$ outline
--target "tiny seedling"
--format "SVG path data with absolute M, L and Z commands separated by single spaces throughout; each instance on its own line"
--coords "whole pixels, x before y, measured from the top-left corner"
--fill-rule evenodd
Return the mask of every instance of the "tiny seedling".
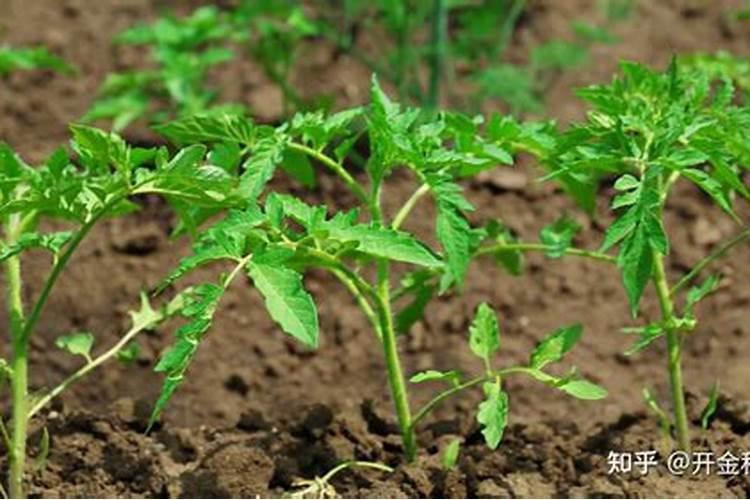
M 471 346 L 487 362 L 485 375 L 463 383 L 457 373 L 450 375 L 459 385 L 440 395 L 418 413 L 413 415 L 396 339 L 424 315 L 424 308 L 434 295 L 461 287 L 474 256 L 503 253 L 502 231 L 471 227 L 465 213 L 474 209 L 463 196 L 459 180 L 513 160 L 505 148 L 510 146 L 511 127 L 505 133 L 496 126 L 492 141 L 480 135 L 481 120 L 454 113 L 425 113 L 393 103 L 373 78 L 370 107 L 347 110 L 327 116 L 320 112 L 301 114 L 277 127 L 259 126 L 240 116 L 194 116 L 158 127 L 159 132 L 179 144 L 204 142 L 242 153 L 243 171 L 239 186 L 248 206 L 228 212 L 226 217 L 196 236 L 193 254 L 183 259 L 161 288 L 171 286 L 188 273 L 208 263 L 227 260 L 232 267 L 215 282 L 199 284 L 184 296 L 187 304 L 182 310 L 188 321 L 176 332 L 177 342 L 163 354 L 155 370 L 167 375 L 151 421 L 156 420 L 182 381 L 190 363 L 210 327 L 223 294 L 232 281 L 241 276 L 248 277 L 265 300 L 267 310 L 282 330 L 309 348 L 316 348 L 320 342 L 317 310 L 314 301 L 303 285 L 304 273 L 314 268 L 328 271 L 351 292 L 382 347 L 386 371 L 407 461 L 416 458 L 415 426 L 446 396 L 483 383 L 488 395 L 478 417 L 485 427 L 488 444 L 498 445 L 505 422 L 502 376 L 521 372 L 585 400 L 604 396 L 603 390 L 570 374 L 561 378 L 540 371 L 544 365 L 568 351 L 581 330 L 567 329 L 544 342 L 530 365 L 495 371 L 489 361 L 497 346 L 497 325 L 488 307 L 481 308 L 471 335 Z M 351 210 L 331 212 L 327 206 L 313 206 L 293 196 L 271 192 L 263 196 L 266 185 L 278 168 L 309 169 L 318 164 L 334 172 L 350 190 L 357 206 Z M 432 195 L 438 211 L 434 230 L 443 252 L 436 252 L 403 227 L 416 204 L 425 195 Z M 395 214 L 385 213 L 382 201 L 386 181 L 398 167 L 410 171 L 420 185 Z M 365 168 L 366 184 L 346 169 L 355 141 L 365 132 L 369 139 L 369 157 Z M 418 375 L 415 381 L 427 381 L 435 372 Z M 400 286 L 394 286 L 396 273 L 403 268 Z M 481 245 L 489 237 L 491 245 Z
M 575 325 L 558 329 L 549 335 L 538 344 L 531 354 L 527 364 L 499 369 L 494 367 L 493 359 L 500 348 L 500 330 L 496 313 L 486 304 L 480 304 L 470 327 L 468 341 L 470 349 L 484 363 L 484 373 L 468 380 L 464 380 L 462 374 L 456 370 L 446 371 L 430 370 L 418 373 L 411 377 L 411 382 L 416 383 L 435 381 L 446 383 L 451 387 L 439 393 L 422 408 L 416 414 L 412 421 L 414 426 L 439 404 L 449 397 L 478 386 L 482 387 L 485 398 L 478 408 L 477 420 L 481 425 L 486 444 L 492 449 L 496 449 L 501 441 L 508 421 L 509 397 L 503 386 L 504 379 L 512 375 L 524 375 L 582 400 L 595 400 L 603 398 L 608 394 L 602 387 L 580 377 L 574 368 L 562 376 L 553 375 L 543 370 L 547 365 L 560 361 L 565 354 L 571 350 L 581 337 L 582 331 L 581 325 Z M 455 451 L 450 449 L 445 452 L 447 457 L 458 454 L 458 445 L 454 444 Z
M 100 221 L 129 213 L 137 209 L 131 198 L 138 195 L 153 194 L 164 196 L 185 223 L 193 228 L 206 216 L 234 203 L 237 182 L 231 167 L 221 167 L 221 152 L 211 151 L 200 145 L 184 148 L 171 157 L 165 148 L 142 149 L 129 146 L 119 136 L 84 126 L 74 125 L 72 145 L 77 157 L 73 161 L 63 147 L 58 149 L 40 166 L 32 167 L 23 162 L 6 144 L 0 142 L 0 222 L 2 229 L 0 244 L 0 263 L 4 264 L 6 303 L 8 311 L 11 353 L 10 362 L 0 358 L 0 384 L 10 386 L 11 419 L 8 426 L 0 417 L 0 429 L 9 460 L 9 495 L 14 498 L 24 498 L 24 478 L 28 421 L 53 399 L 107 360 L 132 356 L 134 351 L 131 342 L 138 333 L 153 328 L 170 316 L 181 312 L 182 296 L 177 297 L 163 308 L 153 309 L 144 296 L 140 308 L 131 313 L 132 327 L 111 347 L 97 356 L 92 353 L 95 339 L 93 333 L 77 331 L 57 338 L 56 346 L 84 359 L 84 365 L 52 389 L 32 393 L 29 388 L 29 347 L 52 292 L 80 244 Z M 31 250 L 44 250 L 52 254 L 51 269 L 31 307 L 26 308 L 21 259 Z M 45 230 L 50 220 L 66 226 L 64 230 L 52 232 Z M 46 449 L 44 437 L 41 449 Z
M 591 105 L 586 121 L 577 124 L 548 144 L 549 148 L 542 156 L 550 177 L 561 179 L 572 196 L 591 211 L 599 181 L 612 179 L 615 192 L 610 208 L 617 217 L 607 230 L 598 256 L 617 246 L 616 263 L 621 272 L 623 285 L 634 317 L 638 316 L 642 297 L 648 285 L 652 283 L 661 311 L 661 318 L 646 325 L 626 330 L 637 338 L 627 354 L 633 354 L 662 339 L 666 340 L 673 418 L 669 425 L 674 429 L 679 449 L 690 450 L 690 439 L 682 376 L 682 350 L 685 342 L 697 325 L 696 305 L 720 286 L 720 276 L 711 275 L 695 286 L 688 288 L 711 264 L 738 244 L 750 238 L 750 230 L 740 220 L 733 207 L 736 196 L 748 198 L 750 194 L 741 177 L 750 164 L 750 143 L 745 132 L 750 121 L 750 108 L 734 103 L 735 90 L 731 78 L 699 66 L 683 68 L 674 59 L 666 72 L 657 72 L 635 63 L 621 63 L 622 74 L 606 85 L 596 85 L 581 89 L 577 94 Z M 694 184 L 743 228 L 733 237 L 724 242 L 686 273 L 672 282 L 667 259 L 670 253 L 670 243 L 665 227 L 664 211 L 676 183 L 682 180 Z M 713 395 L 705 414 L 706 423 L 716 407 Z M 654 396 L 648 393 L 649 407 L 656 408 Z M 684 292 L 682 307 L 677 300 Z

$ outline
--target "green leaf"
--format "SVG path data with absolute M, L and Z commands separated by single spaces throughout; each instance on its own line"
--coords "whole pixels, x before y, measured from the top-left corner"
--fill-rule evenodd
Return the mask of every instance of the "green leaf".
M 542 243 L 549 247 L 545 252 L 548 257 L 553 259 L 562 257 L 571 245 L 574 237 L 581 227 L 575 220 L 567 216 L 563 216 L 552 224 L 542 229 L 540 233 L 540 239 Z
M 461 440 L 459 439 L 453 439 L 448 445 L 445 449 L 443 453 L 441 461 L 442 465 L 445 470 L 449 470 L 454 469 L 458 462 L 459 454 L 460 454 Z
M 163 312 L 154 310 L 151 305 L 147 294 L 141 291 L 140 298 L 140 309 L 136 311 L 129 311 L 132 324 L 131 329 L 140 330 L 152 328 L 162 321 L 165 316 Z
M 25 233 L 14 243 L 10 245 L 0 245 L 0 262 L 17 255 L 28 249 L 39 248 L 47 250 L 57 255 L 73 236 L 74 232 L 64 231 L 66 232 L 48 233 Z
M 281 163 L 281 168 L 304 186 L 308 188 L 314 188 L 316 184 L 316 178 L 315 171 L 309 160 L 307 155 L 294 150 L 287 149 L 284 153 L 283 159 Z
M 12 72 L 20 70 L 50 69 L 62 73 L 69 74 L 74 72 L 74 68 L 63 59 L 50 53 L 47 48 L 41 46 L 36 47 L 0 47 L 0 75 L 6 75 Z
M 426 370 L 415 374 L 410 378 L 410 382 L 415 383 L 419 383 L 435 381 L 446 382 L 454 386 L 459 385 L 461 378 L 461 372 L 456 370 L 452 370 L 444 372 L 436 370 Z
M 692 315 L 693 313 L 694 306 L 704 299 L 706 297 L 717 290 L 720 284 L 721 276 L 717 274 L 709 276 L 702 284 L 693 287 L 687 292 L 685 300 L 685 307 L 686 313 Z
M 514 276 L 518 276 L 523 273 L 524 263 L 524 256 L 522 251 L 518 250 L 501 250 L 493 253 L 496 263 L 503 267 L 509 273 Z M 518 239 L 509 228 L 505 227 L 501 222 L 492 219 L 485 228 L 487 235 L 490 240 L 502 245 L 518 243 Z
M 688 168 L 681 171 L 681 174 L 690 180 L 708 194 L 717 204 L 723 210 L 733 217 L 737 217 L 732 206 L 732 200 L 730 196 L 730 191 L 726 189 L 721 183 L 702 170 Z
M 266 185 L 272 178 L 278 165 L 282 162 L 286 144 L 276 136 L 259 140 L 255 146 L 251 155 L 245 162 L 243 166 L 244 172 L 241 177 L 240 184 L 240 191 L 244 200 L 255 201 L 263 191 Z
M 643 327 L 631 328 L 624 328 L 623 332 L 631 334 L 635 334 L 640 337 L 623 353 L 628 356 L 637 353 L 641 351 L 666 333 L 661 324 L 653 323 Z
M 431 189 L 437 201 L 438 214 L 436 224 L 436 235 L 445 252 L 448 275 L 446 280 L 441 283 L 441 292 L 445 291 L 452 283 L 456 283 L 459 287 L 463 285 L 477 239 L 463 212 L 474 210 L 473 206 L 463 197 L 460 186 L 449 180 L 428 177 Z
M 577 324 L 569 327 L 559 328 L 549 335 L 538 344 L 530 356 L 529 367 L 536 369 L 543 369 L 548 364 L 560 361 L 565 354 L 570 351 L 579 340 L 582 334 L 582 325 Z
M 317 310 L 312 298 L 304 289 L 302 285 L 302 276 L 295 271 L 285 266 L 283 262 L 275 262 L 272 253 L 256 253 L 248 265 L 248 272 L 256 287 L 264 297 L 267 308 L 272 318 L 280 325 L 283 330 L 309 348 L 317 348 L 319 341 L 319 331 Z
M 576 398 L 584 400 L 597 400 L 605 398 L 608 393 L 605 389 L 598 385 L 583 379 L 577 379 L 573 380 L 567 381 L 557 387 L 561 390 Z
M 707 403 L 703 409 L 700 417 L 701 423 L 701 427 L 705 430 L 707 430 L 711 419 L 716 412 L 718 404 L 719 390 L 719 383 L 717 380 L 712 386 Z
M 128 365 L 134 363 L 138 358 L 140 354 L 141 350 L 139 345 L 136 341 L 132 341 L 119 350 L 116 355 L 118 361 L 124 364 Z
M 92 333 L 88 332 L 79 332 L 62 336 L 56 339 L 55 344 L 58 348 L 63 349 L 74 355 L 79 355 L 84 357 L 89 362 L 91 362 L 90 352 L 94 342 L 94 337 Z
M 402 282 L 402 286 L 403 294 L 410 294 L 413 296 L 411 301 L 404 306 L 396 315 L 394 320 L 396 331 L 401 334 L 408 332 L 414 324 L 424 318 L 424 312 L 425 308 L 437 292 L 438 288 L 434 283 L 430 281 L 432 277 L 431 273 L 416 272 L 418 273 L 410 273 Z
M 482 425 L 482 433 L 489 448 L 493 450 L 497 448 L 501 441 L 507 424 L 508 404 L 508 394 L 502 390 L 498 384 L 492 383 L 484 383 L 485 400 L 479 406 L 479 410 L 477 416 L 477 421 Z
M 443 265 L 441 261 L 431 250 L 408 233 L 385 228 L 376 224 L 348 226 L 329 224 L 325 226 L 330 238 L 346 243 L 358 243 L 356 250 L 369 255 L 395 261 L 404 262 L 427 267 L 437 268 Z
M 483 359 L 487 367 L 489 367 L 491 357 L 496 353 L 500 346 L 499 336 L 500 336 L 498 321 L 495 313 L 488 304 L 482 302 L 477 309 L 475 316 L 469 329 L 470 336 L 469 341 L 470 348 L 475 355 Z
M 184 144 L 226 142 L 232 142 L 244 145 L 252 145 L 255 140 L 255 126 L 250 119 L 241 114 L 233 113 L 212 113 L 194 115 L 154 127 L 157 132 L 179 145 Z
M 179 313 L 189 320 L 176 331 L 177 342 L 163 354 L 155 367 L 155 371 L 167 374 L 159 396 L 156 402 L 149 421 L 149 428 L 154 424 L 181 383 L 202 339 L 212 324 L 214 314 L 225 289 L 222 285 L 211 284 L 202 284 L 183 292 Z

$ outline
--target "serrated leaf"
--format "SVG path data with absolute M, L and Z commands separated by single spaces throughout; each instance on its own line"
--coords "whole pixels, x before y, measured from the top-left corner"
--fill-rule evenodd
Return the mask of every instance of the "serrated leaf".
M 225 289 L 222 285 L 211 284 L 201 284 L 187 291 L 181 298 L 179 312 L 189 321 L 178 329 L 176 333 L 177 341 L 161 357 L 155 368 L 156 372 L 162 372 L 166 374 L 160 394 L 154 406 L 149 422 L 149 429 L 154 424 L 181 383 L 202 339 L 212 324 L 214 314 Z
M 484 383 L 485 400 L 479 406 L 479 410 L 477 416 L 477 421 L 482 425 L 482 433 L 489 448 L 493 450 L 497 448 L 501 441 L 507 424 L 508 404 L 508 395 L 502 390 L 498 384 L 492 383 Z
M 255 138 L 255 126 L 250 119 L 241 114 L 225 113 L 212 113 L 210 114 L 200 114 L 187 117 L 154 127 L 157 132 L 178 144 L 225 142 L 233 142 L 245 145 L 253 145 Z
M 83 357 L 88 361 L 91 362 L 90 352 L 94 342 L 94 335 L 89 332 L 78 332 L 71 334 L 62 336 L 57 338 L 55 342 L 56 347 L 63 349 L 74 355 L 79 355 Z
M 498 322 L 496 314 L 488 304 L 482 303 L 478 307 L 473 320 L 469 328 L 469 345 L 472 352 L 477 356 L 484 360 L 485 364 L 489 367 L 491 357 L 496 353 L 500 346 L 500 334 Z
M 261 254 L 253 257 L 248 266 L 248 273 L 256 287 L 264 297 L 267 309 L 274 320 L 280 325 L 283 330 L 309 348 L 317 348 L 319 341 L 319 331 L 317 310 L 312 298 L 304 289 L 302 285 L 302 275 L 280 263 L 273 262 L 269 256 Z
M 415 383 L 419 383 L 435 381 L 447 382 L 453 385 L 459 385 L 461 377 L 461 372 L 456 370 L 451 370 L 446 372 L 435 370 L 427 370 L 425 371 L 416 373 L 410 378 L 410 382 Z
M 282 161 L 285 148 L 285 143 L 274 136 L 259 141 L 253 149 L 251 156 L 246 160 L 243 166 L 244 171 L 240 180 L 240 193 L 244 200 L 255 201 L 264 189 L 266 184 L 271 180 L 277 167 Z
M 563 257 L 571 245 L 574 237 L 582 227 L 573 219 L 567 216 L 563 216 L 552 224 L 547 226 L 540 231 L 540 241 L 549 248 L 545 252 L 546 256 L 553 259 Z
M 357 243 L 356 250 L 369 255 L 395 261 L 403 262 L 433 268 L 440 267 L 444 264 L 431 250 L 408 233 L 385 228 L 375 224 L 365 225 L 361 224 L 349 226 L 329 224 L 325 226 L 330 238 L 346 243 Z
M 540 370 L 550 363 L 559 362 L 564 355 L 572 349 L 579 340 L 582 334 L 582 325 L 578 324 L 567 327 L 559 328 L 549 335 L 538 344 L 530 356 L 529 367 Z
M 561 390 L 576 398 L 584 400 L 597 400 L 605 398 L 608 393 L 605 389 L 598 385 L 583 379 L 576 379 L 567 381 L 557 387 Z
M 460 186 L 449 180 L 428 177 L 431 189 L 437 201 L 438 213 L 436 223 L 436 235 L 445 252 L 447 277 L 441 284 L 441 292 L 445 291 L 451 284 L 456 283 L 459 287 L 463 285 L 477 239 L 462 211 L 471 211 L 475 208 L 463 197 Z

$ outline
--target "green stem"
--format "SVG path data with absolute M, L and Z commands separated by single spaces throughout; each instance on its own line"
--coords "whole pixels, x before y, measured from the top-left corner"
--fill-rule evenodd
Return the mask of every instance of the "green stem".
M 7 306 L 10 319 L 10 329 L 12 349 L 11 371 L 12 369 L 11 382 L 12 417 L 10 436 L 9 463 L 9 490 L 12 498 L 25 498 L 25 494 L 23 481 L 25 465 L 28 416 L 26 407 L 28 392 L 28 349 L 27 338 L 24 334 L 24 315 L 22 295 L 22 282 L 19 256 L 14 256 L 7 259 L 5 263 Z M 12 217 L 7 226 L 6 243 L 10 245 L 15 243 L 19 236 L 19 222 L 17 217 Z
M 679 292 L 707 267 L 715 261 L 727 254 L 731 249 L 750 238 L 750 228 L 744 230 L 723 244 L 713 252 L 702 260 L 677 282 L 672 288 L 669 295 L 673 297 Z
M 43 288 L 30 313 L 28 319 L 24 325 L 22 336 L 26 339 L 30 336 L 37 323 L 44 308 L 51 292 L 55 285 L 59 277 L 70 259 L 82 241 L 97 222 L 102 215 L 106 212 L 106 208 L 83 225 L 68 244 L 64 251 L 56 261 L 49 276 L 46 281 Z
M 433 0 L 431 52 L 430 56 L 430 77 L 427 106 L 429 109 L 434 110 L 438 107 L 440 98 L 440 86 L 443 74 L 443 70 L 444 60 L 446 56 L 446 46 L 448 15 L 446 0 Z
M 503 377 L 513 374 L 529 374 L 534 373 L 533 377 L 538 380 L 539 371 L 522 366 L 517 366 L 495 371 L 489 370 L 485 375 L 477 377 L 468 381 L 450 388 L 438 394 L 416 412 L 412 420 L 412 428 L 415 429 L 418 423 L 428 416 L 431 411 L 438 405 L 448 398 L 456 394 L 485 382 L 490 381 L 494 381 L 498 377 Z M 554 377 L 549 377 L 548 385 L 556 380 Z
M 392 229 L 396 230 L 401 226 L 418 201 L 431 190 L 429 184 L 423 184 L 417 189 L 401 208 L 394 218 L 391 225 Z
M 654 249 L 654 271 L 653 280 L 659 300 L 662 316 L 663 326 L 666 331 L 666 337 L 668 352 L 668 365 L 676 433 L 678 445 L 681 450 L 690 452 L 690 440 L 681 369 L 681 346 L 682 334 L 676 326 L 676 320 L 674 316 L 674 310 L 664 266 L 664 257 Z
M 416 441 L 412 426 L 411 413 L 405 381 L 398 352 L 393 317 L 390 304 L 389 263 L 381 259 L 378 263 L 378 291 L 380 320 L 383 350 L 388 374 L 388 379 L 402 437 L 404 450 L 408 462 L 412 462 L 416 456 Z
M 518 243 L 500 243 L 479 248 L 474 255 L 479 256 L 493 254 L 505 251 L 534 251 L 545 252 L 555 249 L 551 246 L 539 243 L 526 243 L 520 242 Z M 576 248 L 571 247 L 564 250 L 565 255 L 574 256 L 585 257 L 609 263 L 616 263 L 618 258 L 604 253 Z
M 357 182 L 345 169 L 341 163 L 335 161 L 328 156 L 314 149 L 299 143 L 291 142 L 287 146 L 291 149 L 307 155 L 321 163 L 336 173 L 346 184 L 360 201 L 364 203 L 368 203 L 368 197 L 366 192 Z

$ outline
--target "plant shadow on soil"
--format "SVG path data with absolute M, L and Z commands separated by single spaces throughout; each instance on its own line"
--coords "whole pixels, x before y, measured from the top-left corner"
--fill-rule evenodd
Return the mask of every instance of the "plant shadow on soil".
M 668 393 L 663 347 L 656 347 L 634 359 L 620 355 L 632 341 L 618 331 L 632 325 L 617 271 L 580 260 L 551 261 L 529 255 L 526 276 L 513 279 L 486 260 L 472 266 L 464 295 L 439 299 L 428 308 L 426 319 L 399 340 L 408 374 L 428 368 L 479 370 L 466 345 L 466 329 L 476 304 L 488 300 L 501 314 L 503 362 L 524 362 L 535 342 L 554 328 L 582 321 L 585 335 L 570 357 L 583 374 L 608 388 L 611 396 L 598 404 L 574 401 L 549 388 L 523 380 L 509 380 L 511 424 L 498 451 L 487 451 L 475 426 L 476 393 L 449 401 L 427 420 L 420 435 L 421 454 L 416 465 L 400 465 L 400 441 L 394 429 L 379 346 L 346 291 L 321 274 L 310 275 L 305 285 L 320 301 L 322 347 L 315 353 L 307 352 L 282 335 L 267 316 L 257 293 L 243 282 L 232 288 L 182 387 L 167 410 L 163 425 L 146 436 L 143 422 L 159 390 L 160 378 L 151 371 L 160 352 L 172 342 L 173 327 L 142 335 L 140 357 L 132 367 L 109 365 L 57 401 L 33 426 L 48 425 L 52 444 L 47 467 L 30 475 L 33 496 L 268 496 L 288 491 L 294 478 L 321 475 L 340 461 L 358 458 L 398 466 L 395 473 L 343 472 L 333 483 L 343 496 L 697 496 L 747 496 L 750 492 L 746 478 L 671 478 L 662 469 L 646 476 L 607 476 L 606 456 L 610 449 L 634 451 L 662 448 L 654 418 L 644 414 L 641 388 L 650 384 L 664 401 Z M 137 20 L 154 18 L 165 1 L 9 0 L 0 25 L 7 43 L 46 43 L 81 69 L 78 78 L 23 73 L 0 82 L 0 136 L 32 160 L 39 160 L 68 139 L 65 124 L 81 116 L 106 72 L 142 60 L 142 54 L 130 48 L 109 49 L 112 34 Z M 53 295 L 32 344 L 32 386 L 37 389 L 52 386 L 80 362 L 54 349 L 54 338 L 74 330 L 89 330 L 97 334 L 96 349 L 112 343 L 127 325 L 127 310 L 136 306 L 139 291 L 152 288 L 189 250 L 184 241 L 169 242 L 172 219 L 162 202 L 148 198 L 136 216 L 107 223 L 84 244 Z M 692 405 L 697 409 L 717 377 L 726 395 L 708 433 L 695 433 L 696 449 L 749 451 L 750 418 L 744 405 L 750 366 L 750 284 L 747 265 L 750 249 L 746 244 L 715 268 L 725 274 L 724 287 L 699 307 L 700 327 L 688 340 L 684 356 L 686 383 L 697 394 Z M 580 116 L 581 104 L 571 97 L 571 87 L 609 79 L 619 57 L 664 65 L 673 52 L 726 48 L 748 56 L 749 29 L 727 24 L 721 12 L 744 3 L 726 0 L 685 12 L 690 1 L 666 2 L 640 2 L 636 18 L 617 28 L 624 43 L 595 49 L 587 68 L 562 76 L 547 95 L 549 113 L 564 120 Z M 553 184 L 537 184 L 521 159 L 520 169 L 497 170 L 467 185 L 467 196 L 485 217 L 500 216 L 525 239 L 535 239 L 539 229 L 563 213 L 579 213 Z M 665 222 L 673 244 L 670 262 L 674 277 L 739 230 L 699 192 L 681 184 Z M 342 96 L 341 104 L 362 101 L 370 73 L 346 58 L 333 59 L 327 50 L 311 47 L 297 78 L 312 95 L 323 87 Z M 546 37 L 564 36 L 573 17 L 595 18 L 595 1 L 533 2 L 533 12 L 516 39 L 520 54 L 528 43 Z M 279 101 L 256 69 L 245 65 L 218 74 L 231 99 L 251 99 L 254 110 L 271 121 L 279 112 L 263 105 Z M 352 200 L 333 179 L 321 174 L 318 191 L 306 195 L 309 201 L 345 208 Z M 45 256 L 34 254 L 25 266 L 27 301 L 34 297 L 49 267 Z M 440 468 L 440 453 L 455 436 L 465 441 L 457 469 L 446 473 Z M 409 229 L 431 241 L 433 209 L 429 203 L 418 206 Z M 576 244 L 593 248 L 601 242 L 603 221 L 581 218 L 584 229 Z M 386 201 L 391 213 L 415 188 L 409 177 L 397 177 Z M 657 303 L 648 295 L 642 322 L 657 317 Z M 434 387 L 414 387 L 414 403 L 424 403 Z M 300 195 L 298 188 L 281 179 L 274 187 Z M 133 133 L 149 142 L 153 138 L 143 127 Z M 602 193 L 599 213 L 605 213 L 609 193 Z M 203 271 L 192 278 L 196 282 L 214 278 Z M 183 10 L 202 2 L 179 2 Z M 743 221 L 750 218 L 748 206 L 742 206 Z

